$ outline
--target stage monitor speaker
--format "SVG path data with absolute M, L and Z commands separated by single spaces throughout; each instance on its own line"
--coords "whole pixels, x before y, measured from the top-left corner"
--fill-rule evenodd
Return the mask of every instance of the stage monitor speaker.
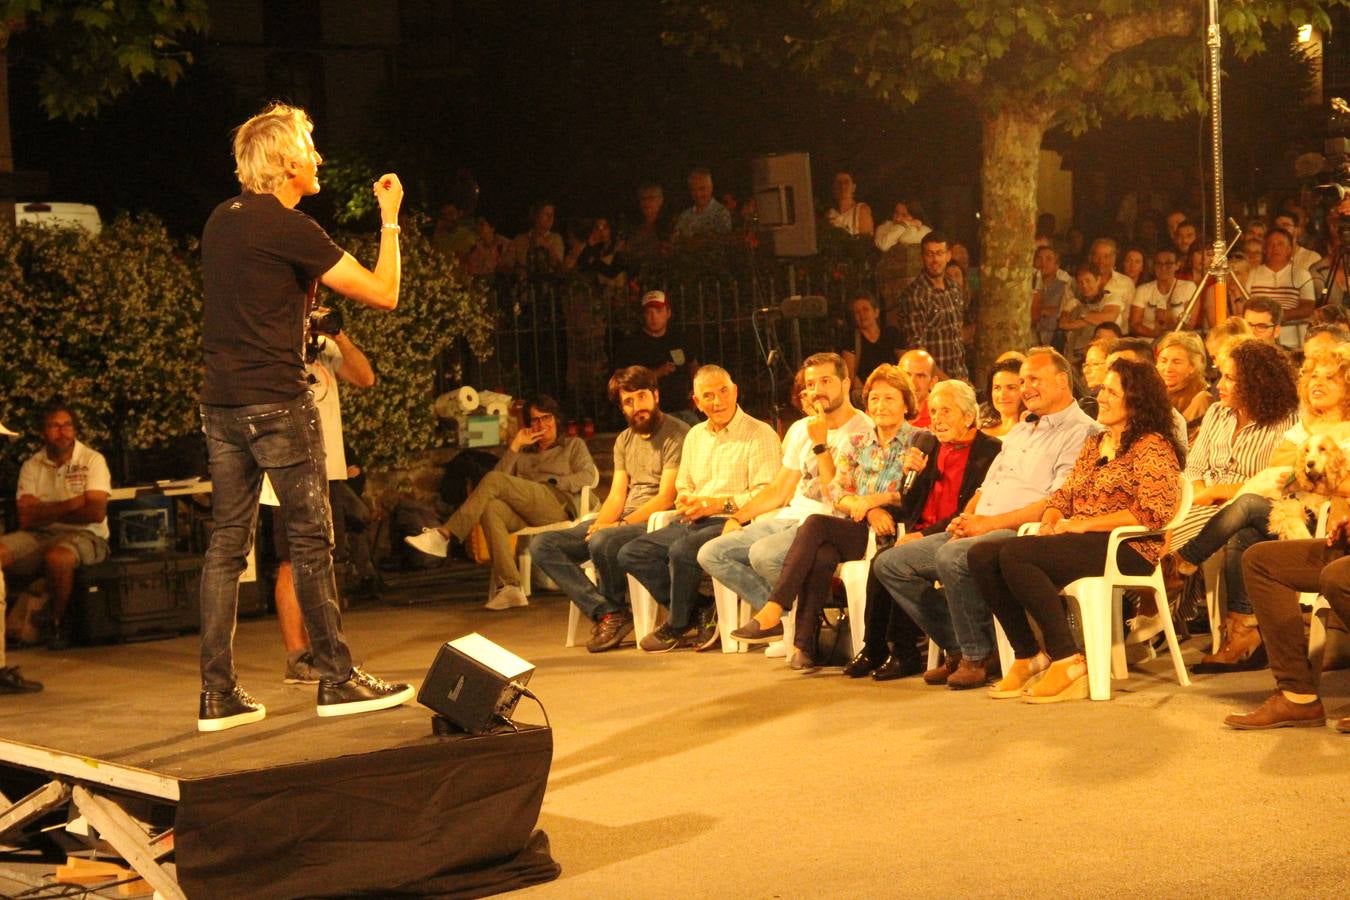
M 751 160 L 752 189 L 759 226 L 768 231 L 774 255 L 784 257 L 801 257 L 814 255 L 817 251 L 816 230 L 809 153 L 784 153 L 756 157 Z
M 475 632 L 446 643 L 440 649 L 418 693 L 418 701 L 462 729 L 473 734 L 485 733 L 501 722 L 508 721 L 526 684 L 534 671 L 533 665 Z

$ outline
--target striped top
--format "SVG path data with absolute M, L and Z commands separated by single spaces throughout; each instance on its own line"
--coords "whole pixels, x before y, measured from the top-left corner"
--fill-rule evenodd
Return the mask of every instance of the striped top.
M 1276 273 L 1264 265 L 1255 268 L 1250 274 L 1247 285 L 1248 290 L 1252 298 L 1262 297 L 1275 300 L 1285 310 L 1295 309 L 1301 302 L 1312 302 L 1314 298 L 1314 286 L 1312 278 L 1308 270 L 1289 264 Z
M 1242 483 L 1268 465 L 1271 454 L 1285 433 L 1298 421 L 1296 411 L 1272 425 L 1262 426 L 1252 421 L 1237 431 L 1237 413 L 1220 403 L 1213 403 L 1206 412 L 1188 454 L 1185 475 L 1190 481 L 1202 481 L 1205 485 Z

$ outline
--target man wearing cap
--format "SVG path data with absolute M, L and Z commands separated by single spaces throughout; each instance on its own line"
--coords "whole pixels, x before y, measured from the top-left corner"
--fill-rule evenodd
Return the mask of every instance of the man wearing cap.
M 6 664 L 5 634 L 3 624 L 6 617 L 6 591 L 4 579 L 0 574 L 0 694 L 27 693 L 42 691 L 42 683 L 26 679 L 21 675 L 17 666 L 11 667 Z M 16 433 L 5 427 L 3 423 L 0 423 L 0 438 L 16 437 Z
M 40 418 L 44 448 L 25 461 L 19 473 L 17 494 L 20 531 L 0 536 L 0 568 L 7 573 L 31 578 L 41 573 L 46 579 L 53 627 L 50 649 L 59 650 L 68 646 L 68 632 L 65 614 L 71 596 L 77 567 L 101 562 L 108 554 L 107 502 L 111 488 L 109 469 L 103 456 L 77 440 L 77 423 L 69 407 L 55 402 L 46 408 Z
M 643 366 L 656 373 L 663 405 L 669 413 L 695 425 L 701 420 L 692 408 L 692 374 L 698 369 L 698 364 L 681 328 L 671 326 L 672 309 L 665 293 L 659 290 L 645 292 L 641 303 L 643 326 L 639 332 L 623 343 L 616 353 L 615 367 Z

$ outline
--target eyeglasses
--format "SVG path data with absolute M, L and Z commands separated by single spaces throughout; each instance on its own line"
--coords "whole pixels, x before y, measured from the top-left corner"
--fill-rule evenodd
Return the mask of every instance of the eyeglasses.
M 544 415 L 533 416 L 529 417 L 528 422 L 531 427 L 536 427 L 555 421 L 555 416 L 552 414 L 542 414 Z
M 1249 327 L 1254 331 L 1268 332 L 1275 329 L 1277 326 L 1272 323 L 1248 323 Z

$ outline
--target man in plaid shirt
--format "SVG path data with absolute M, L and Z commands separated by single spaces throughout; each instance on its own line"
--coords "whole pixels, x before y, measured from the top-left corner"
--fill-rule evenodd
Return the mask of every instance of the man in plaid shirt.
M 950 256 L 947 237 L 934 230 L 921 239 L 923 273 L 911 281 L 898 297 L 899 325 L 906 347 L 922 347 L 931 354 L 946 377 L 966 380 L 968 375 L 961 338 L 961 331 L 964 313 L 964 301 L 961 285 L 946 278 L 946 269 Z
M 664 652 L 684 645 L 704 649 L 711 647 L 718 633 L 711 623 L 712 604 L 697 593 L 703 572 L 696 557 L 701 546 L 721 534 L 726 520 L 772 480 L 778 469 L 781 452 L 778 436 L 772 427 L 739 409 L 737 387 L 721 366 L 705 365 L 694 376 L 694 400 L 707 420 L 691 428 L 684 441 L 676 485 L 676 520 L 667 526 L 628 542 L 619 553 L 617 562 L 670 611 L 667 622 L 641 640 L 639 646 L 649 652 Z

